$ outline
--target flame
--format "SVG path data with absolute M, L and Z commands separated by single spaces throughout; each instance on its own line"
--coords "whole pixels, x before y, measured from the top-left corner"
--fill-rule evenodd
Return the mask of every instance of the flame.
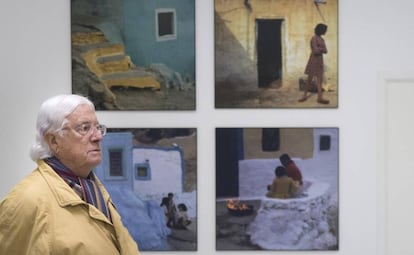
M 227 200 L 227 207 L 231 210 L 236 210 L 240 211 L 247 210 L 251 210 L 251 208 L 247 205 L 242 203 L 241 204 L 239 200 L 228 199 L 230 200 Z

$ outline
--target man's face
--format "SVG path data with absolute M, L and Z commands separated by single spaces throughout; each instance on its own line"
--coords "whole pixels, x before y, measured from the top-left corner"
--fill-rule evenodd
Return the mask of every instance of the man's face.
M 75 174 L 82 177 L 87 177 L 94 167 L 100 163 L 102 158 L 100 144 L 103 137 L 100 131 L 95 128 L 99 124 L 96 116 L 94 110 L 87 105 L 80 105 L 69 115 L 67 117 L 68 122 L 64 126 L 62 135 L 56 135 L 57 150 L 54 150 L 56 157 Z M 89 126 L 90 128 L 89 132 L 85 132 Z

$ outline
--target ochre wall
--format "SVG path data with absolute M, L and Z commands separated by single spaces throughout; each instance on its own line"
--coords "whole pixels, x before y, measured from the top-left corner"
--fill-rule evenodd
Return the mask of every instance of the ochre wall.
M 244 150 L 244 155 L 245 159 L 270 158 L 277 158 L 284 153 L 288 153 L 292 158 L 295 157 L 304 159 L 309 158 L 313 156 L 314 143 L 314 136 L 312 128 L 280 128 L 280 150 L 272 152 L 267 152 L 262 150 L 262 128 L 246 128 L 243 130 Z

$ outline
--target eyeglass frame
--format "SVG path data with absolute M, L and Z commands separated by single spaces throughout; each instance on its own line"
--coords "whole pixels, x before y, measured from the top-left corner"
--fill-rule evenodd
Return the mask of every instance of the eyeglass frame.
M 98 124 L 94 125 L 89 122 L 84 122 L 86 123 L 82 123 L 73 128 L 69 126 L 64 127 L 60 130 L 64 130 L 69 129 L 73 130 L 78 134 L 83 137 L 88 135 L 91 134 L 95 134 L 96 131 L 99 131 L 102 137 L 106 135 L 107 131 L 107 129 L 106 125 L 100 124 Z M 86 131 L 82 130 L 85 129 L 85 126 L 89 126 Z

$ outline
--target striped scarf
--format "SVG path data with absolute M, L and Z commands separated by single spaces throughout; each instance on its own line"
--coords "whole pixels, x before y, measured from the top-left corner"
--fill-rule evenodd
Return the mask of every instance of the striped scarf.
M 108 209 L 105 202 L 101 190 L 97 186 L 95 182 L 95 175 L 92 173 L 86 178 L 79 177 L 73 174 L 72 171 L 65 166 L 55 157 L 51 157 L 44 160 L 65 182 L 86 202 L 94 206 L 98 209 L 109 219 L 111 219 L 109 213 Z

